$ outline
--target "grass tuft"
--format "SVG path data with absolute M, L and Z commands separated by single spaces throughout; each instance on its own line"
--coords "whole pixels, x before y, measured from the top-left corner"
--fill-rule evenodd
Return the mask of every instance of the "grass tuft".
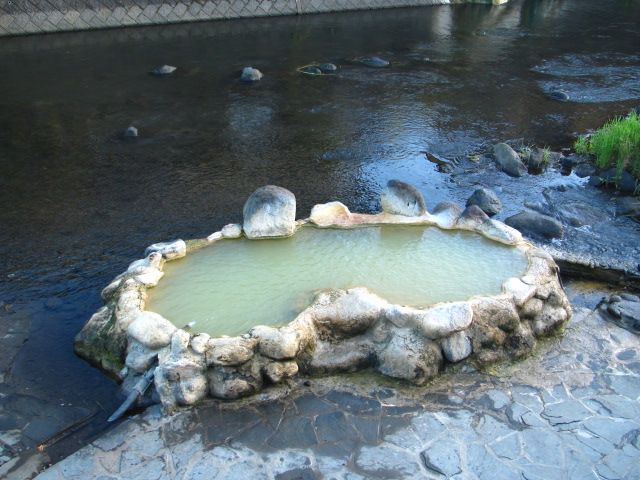
M 624 170 L 628 170 L 636 179 L 640 179 L 640 118 L 637 112 L 633 111 L 628 116 L 614 118 L 589 137 L 583 136 L 579 137 L 574 146 L 577 153 L 582 154 L 591 154 L 595 156 L 596 165 L 601 168 L 608 168 L 614 166 L 620 176 Z

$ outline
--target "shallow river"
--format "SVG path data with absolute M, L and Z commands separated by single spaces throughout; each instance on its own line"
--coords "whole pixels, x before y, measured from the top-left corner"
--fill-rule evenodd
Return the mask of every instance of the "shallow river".
M 100 304 L 99 290 L 152 242 L 176 238 L 203 237 L 229 222 L 240 220 L 243 201 L 257 187 L 269 183 L 283 186 L 296 193 L 300 218 L 316 203 L 338 199 L 355 211 L 376 211 L 380 189 L 391 177 L 411 182 L 423 192 L 430 206 L 443 199 L 464 199 L 471 192 L 458 192 L 448 177 L 425 160 L 424 150 L 451 158 L 471 152 L 484 143 L 516 138 L 543 145 L 568 146 L 572 134 L 596 127 L 613 114 L 621 114 L 640 102 L 640 28 L 640 3 L 631 1 L 573 0 L 515 0 L 498 9 L 483 5 L 449 6 L 289 18 L 237 21 L 0 39 L 0 314 L 2 362 L 1 392 L 34 400 L 43 410 L 82 407 L 69 418 L 113 408 L 115 384 L 72 354 L 73 336 Z M 296 73 L 297 67 L 313 62 L 334 61 L 341 68 L 335 77 L 310 78 Z M 262 69 L 266 77 L 256 85 L 241 85 L 236 78 L 246 64 Z M 362 55 L 378 55 L 392 62 L 388 69 L 372 69 L 350 61 Z M 179 67 L 170 78 L 154 78 L 146 72 L 165 63 Z M 570 93 L 571 102 L 551 100 L 546 93 L 558 87 Z M 122 140 L 120 132 L 133 123 L 141 134 L 133 141 Z M 47 435 L 45 422 L 33 434 L 34 440 Z M 28 336 L 13 362 L 11 353 Z

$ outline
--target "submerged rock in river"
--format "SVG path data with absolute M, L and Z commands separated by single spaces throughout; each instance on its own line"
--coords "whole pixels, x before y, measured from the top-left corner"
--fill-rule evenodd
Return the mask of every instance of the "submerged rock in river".
M 370 57 L 363 57 L 356 59 L 361 63 L 366 66 L 373 68 L 384 68 L 389 66 L 390 62 L 381 58 L 376 56 Z
M 494 153 L 495 159 L 501 170 L 513 177 L 519 177 L 523 175 L 527 172 L 527 168 L 522 161 L 517 153 L 506 143 L 499 143 L 494 146 Z
M 242 71 L 241 75 L 240 80 L 244 82 L 256 82 L 262 79 L 263 75 L 261 71 L 255 68 L 251 67 L 245 67 Z
M 336 72 L 338 68 L 335 64 L 331 63 L 323 63 L 318 67 L 322 72 L 323 73 L 327 74 Z
M 162 66 L 154 68 L 150 73 L 153 75 L 158 76 L 166 76 L 172 74 L 177 68 L 173 66 L 167 65 L 162 65 Z

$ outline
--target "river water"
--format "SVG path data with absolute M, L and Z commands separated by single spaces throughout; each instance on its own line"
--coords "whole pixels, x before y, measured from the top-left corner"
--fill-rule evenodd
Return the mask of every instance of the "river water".
M 505 6 L 465 5 L 207 23 L 0 39 L 0 326 L 5 337 L 0 340 L 4 370 L 0 390 L 11 398 L 34 400 L 39 409 L 53 408 L 51 416 L 65 418 L 66 407 L 77 408 L 69 419 L 113 408 L 116 384 L 72 354 L 73 337 L 100 304 L 99 290 L 154 241 L 205 236 L 229 222 L 241 220 L 242 203 L 256 187 L 273 183 L 293 190 L 298 200 L 298 217 L 305 217 L 313 204 L 338 199 L 354 211 L 376 211 L 380 189 L 391 178 L 407 181 L 419 187 L 430 206 L 443 199 L 464 197 L 446 175 L 425 160 L 424 150 L 451 158 L 473 152 L 482 145 L 517 137 L 538 145 L 568 146 L 574 133 L 597 127 L 610 116 L 624 113 L 640 102 L 640 4 L 629 0 L 514 0 Z M 329 61 L 340 66 L 336 76 L 312 78 L 296 73 L 297 66 Z M 263 70 L 265 78 L 254 86 L 238 83 L 239 71 L 248 64 Z M 388 69 L 371 69 L 352 61 L 363 55 L 377 55 L 392 62 Z M 164 79 L 151 76 L 148 71 L 163 63 L 178 66 L 176 73 Z M 44 419 L 31 437 L 33 443 L 55 430 Z M 557 88 L 570 93 L 570 102 L 557 102 L 546 94 Z M 139 128 L 139 138 L 125 141 L 119 134 L 131 124 Z M 25 420 L 35 413 L 22 409 Z

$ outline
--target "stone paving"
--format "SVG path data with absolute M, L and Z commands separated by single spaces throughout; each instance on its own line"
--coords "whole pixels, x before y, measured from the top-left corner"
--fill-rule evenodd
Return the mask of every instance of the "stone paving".
M 281 391 L 273 391 L 240 404 L 214 402 L 164 418 L 157 407 L 129 419 L 84 448 L 42 473 L 37 479 L 189 479 L 212 478 L 239 479 L 400 479 L 404 478 L 451 479 L 545 479 L 640 479 L 640 353 L 638 336 L 603 319 L 598 312 L 579 308 L 563 336 L 543 343 L 532 357 L 513 365 L 497 367 L 490 372 L 478 372 L 469 366 L 460 366 L 426 387 L 408 387 L 371 374 L 304 380 Z

